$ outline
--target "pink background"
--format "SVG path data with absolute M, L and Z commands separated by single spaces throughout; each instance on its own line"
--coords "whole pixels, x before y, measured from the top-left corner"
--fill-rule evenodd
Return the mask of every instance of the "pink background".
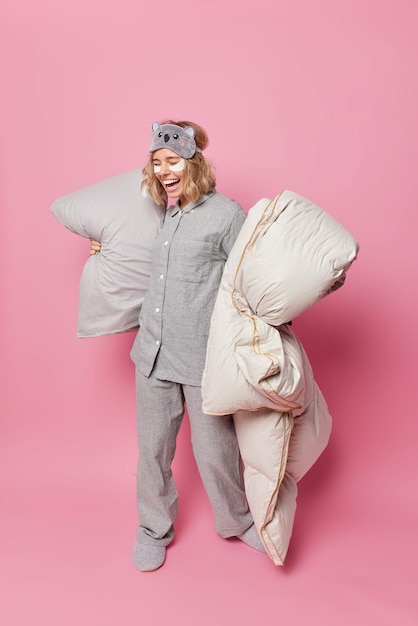
M 0 26 L 1 68 L 0 169 L 1 235 L 1 339 L 2 371 L 1 415 L 0 622 L 6 626 L 40 624 L 44 626 L 137 624 L 202 626 L 233 624 L 390 625 L 415 626 L 418 622 L 417 579 L 418 556 L 416 319 L 417 259 L 417 5 L 409 0 L 243 0 L 184 0 L 141 3 L 136 0 L 8 0 L 2 2 Z M 211 512 L 191 456 L 187 422 L 181 432 L 175 469 L 181 500 L 176 536 L 164 567 L 154 574 L 139 574 L 129 562 L 136 528 L 135 488 L 136 450 L 133 367 L 128 355 L 134 334 L 76 340 L 78 281 L 89 243 L 59 226 L 49 210 L 53 199 L 85 185 L 144 164 L 151 122 L 167 117 L 195 119 L 207 128 L 212 142 L 207 152 L 218 168 L 218 190 L 236 199 L 248 210 L 261 197 L 273 197 L 284 187 L 305 195 L 333 214 L 361 241 L 361 251 L 344 288 L 301 316 L 293 326 L 306 348 L 335 420 L 331 446 L 300 485 L 299 509 L 286 567 L 276 569 L 267 558 L 236 541 L 225 542 L 215 534 Z

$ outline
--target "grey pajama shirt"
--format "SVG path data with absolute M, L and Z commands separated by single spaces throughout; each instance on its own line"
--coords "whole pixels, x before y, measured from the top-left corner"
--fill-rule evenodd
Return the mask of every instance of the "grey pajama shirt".
M 167 211 L 163 227 L 155 243 L 150 284 L 139 318 L 140 327 L 130 355 L 136 366 L 137 422 L 139 448 L 137 496 L 139 518 L 138 543 L 168 545 L 173 537 L 173 523 L 176 518 L 178 496 L 171 470 L 178 433 L 186 404 L 190 422 L 193 451 L 201 477 L 213 509 L 216 529 L 223 537 L 235 536 L 244 532 L 252 523 L 244 490 L 240 454 L 231 416 L 210 416 L 202 413 L 201 384 L 211 317 L 225 262 L 245 219 L 245 213 L 237 203 L 214 191 L 180 210 L 178 204 Z

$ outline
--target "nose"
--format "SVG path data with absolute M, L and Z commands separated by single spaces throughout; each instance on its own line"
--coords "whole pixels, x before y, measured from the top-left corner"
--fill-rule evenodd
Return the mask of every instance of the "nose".
M 160 173 L 161 175 L 165 175 L 165 174 L 169 173 L 169 163 L 164 161 L 161 164 L 161 168 Z

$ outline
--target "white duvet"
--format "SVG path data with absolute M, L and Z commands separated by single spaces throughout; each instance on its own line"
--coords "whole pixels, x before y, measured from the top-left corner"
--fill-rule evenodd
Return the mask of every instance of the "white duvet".
M 284 563 L 291 536 L 296 507 L 297 483 L 315 462 L 328 443 L 331 430 L 331 420 L 325 400 L 314 379 L 310 364 L 301 344 L 287 323 L 320 299 L 343 284 L 346 272 L 358 253 L 358 243 L 335 219 L 310 201 L 290 191 L 284 191 L 273 200 L 263 199 L 251 209 L 226 264 L 212 318 L 202 385 L 203 409 L 206 413 L 218 415 L 234 414 L 235 427 L 244 464 L 244 478 L 247 497 L 254 521 L 268 554 L 276 566 Z

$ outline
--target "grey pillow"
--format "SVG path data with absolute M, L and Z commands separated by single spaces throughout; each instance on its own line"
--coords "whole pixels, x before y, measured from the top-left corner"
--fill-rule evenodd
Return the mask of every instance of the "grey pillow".
M 101 252 L 88 258 L 82 272 L 80 286 L 77 337 L 87 337 L 120 333 L 138 328 L 138 316 L 149 281 L 153 245 L 164 219 L 165 207 L 159 206 L 141 192 L 142 172 L 137 169 L 98 182 L 55 200 L 51 207 L 52 212 L 60 223 L 73 232 L 84 237 L 92 238 L 101 242 Z

